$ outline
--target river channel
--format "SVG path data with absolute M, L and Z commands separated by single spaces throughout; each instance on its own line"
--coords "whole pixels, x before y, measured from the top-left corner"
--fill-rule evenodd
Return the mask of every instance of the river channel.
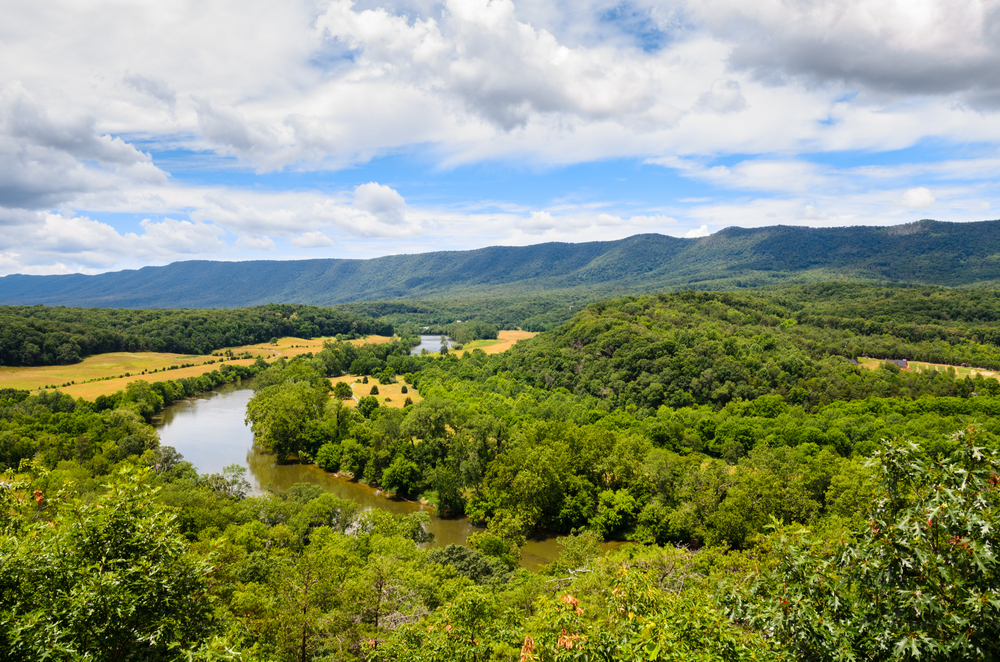
M 406 514 L 426 509 L 432 517 L 427 529 L 435 535 L 434 547 L 463 543 L 475 527 L 466 519 L 442 519 L 435 516 L 433 508 L 414 503 L 386 498 L 381 492 L 366 485 L 329 474 L 315 465 L 278 465 L 272 456 L 259 452 L 254 448 L 252 431 L 244 422 L 246 406 L 253 392 L 245 384 L 224 386 L 196 397 L 178 402 L 166 408 L 154 421 L 160 435 L 161 444 L 173 447 L 201 473 L 216 473 L 232 463 L 248 468 L 248 477 L 255 493 L 262 493 L 269 487 L 283 489 L 301 481 L 316 484 L 339 497 L 355 500 L 365 508 L 380 508 L 399 514 Z M 535 571 L 539 565 L 553 561 L 559 552 L 555 537 L 529 541 L 522 550 L 522 567 Z

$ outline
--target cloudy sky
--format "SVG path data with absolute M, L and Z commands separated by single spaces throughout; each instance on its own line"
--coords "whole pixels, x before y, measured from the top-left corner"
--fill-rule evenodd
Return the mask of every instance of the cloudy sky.
M 0 1 L 0 273 L 91 273 L 192 259 L 271 259 L 372 256 L 507 244 L 614 239 L 645 232 L 698 237 L 728 226 L 896 224 L 924 218 L 965 221 L 1000 218 L 1000 0 L 728 0 L 607 2 L 599 0 L 399 0 L 196 0 Z

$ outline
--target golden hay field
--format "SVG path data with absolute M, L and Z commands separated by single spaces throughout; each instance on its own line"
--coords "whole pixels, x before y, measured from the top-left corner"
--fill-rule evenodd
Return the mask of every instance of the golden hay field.
M 383 385 L 379 379 L 369 376 L 369 384 L 361 384 L 362 377 L 355 375 L 345 375 L 340 377 L 330 379 L 331 385 L 340 382 L 346 382 L 351 386 L 354 393 L 359 399 L 368 395 L 372 386 L 377 385 L 379 389 L 379 395 L 375 396 L 381 405 L 396 408 L 402 408 L 407 397 L 415 404 L 423 399 L 413 386 L 407 384 L 408 393 L 402 395 L 401 390 L 404 383 L 401 379 L 395 384 Z M 343 404 L 355 408 L 356 402 L 352 399 L 346 399 Z
M 34 391 L 53 386 L 74 396 L 92 400 L 100 395 L 108 395 L 124 389 L 126 384 L 137 379 L 152 382 L 198 376 L 219 368 L 219 357 L 210 355 L 186 355 L 163 353 L 138 353 L 116 352 L 88 357 L 78 364 L 60 366 L 0 367 L 0 388 L 11 388 Z M 250 352 L 254 358 L 248 359 L 226 360 L 225 364 L 250 365 L 259 356 L 271 361 L 280 356 L 290 357 L 309 352 L 319 352 L 327 338 L 306 339 L 283 337 L 276 344 L 262 343 L 216 350 L 215 355 L 231 349 L 235 355 Z M 384 343 L 393 339 L 385 336 L 371 336 L 350 342 L 357 343 L 369 342 Z M 191 367 L 168 369 L 187 364 Z
M 218 357 L 230 348 L 236 356 L 248 351 L 254 358 L 226 360 L 226 364 L 249 365 L 259 356 L 269 361 L 281 356 L 291 357 L 310 352 L 319 352 L 328 338 L 305 339 L 285 337 L 278 339 L 276 344 L 262 343 L 216 350 L 215 355 L 186 355 L 163 353 L 139 353 L 117 352 L 88 357 L 78 364 L 62 366 L 0 367 L 0 387 L 34 391 L 44 388 L 55 387 L 73 396 L 92 400 L 101 395 L 109 395 L 124 389 L 128 382 L 138 380 L 153 382 L 198 376 L 217 369 L 223 364 Z M 478 348 L 489 354 L 505 351 L 519 341 L 537 334 L 521 331 L 501 331 L 497 340 L 477 341 L 468 344 L 458 354 Z M 406 396 L 399 392 L 401 384 L 381 386 L 380 402 L 388 406 L 401 407 Z M 365 338 L 349 341 L 356 344 L 391 342 L 392 337 L 371 335 Z M 368 394 L 369 384 L 362 393 L 360 384 L 355 384 L 355 392 L 360 398 Z M 410 387 L 408 394 L 416 403 L 422 398 Z M 344 376 L 337 380 L 354 382 L 357 376 Z M 378 381 L 370 378 L 372 385 Z
M 499 332 L 497 340 L 478 340 L 465 344 L 462 349 L 455 353 L 462 355 L 466 352 L 476 349 L 481 349 L 487 354 L 495 354 L 505 351 L 521 340 L 524 340 L 535 336 L 537 333 L 518 330 L 507 330 Z

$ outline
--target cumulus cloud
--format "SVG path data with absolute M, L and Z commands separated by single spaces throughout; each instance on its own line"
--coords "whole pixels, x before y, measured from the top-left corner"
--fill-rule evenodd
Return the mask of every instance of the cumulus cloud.
M 405 222 L 406 204 L 402 196 L 395 190 L 388 186 L 379 184 L 374 181 L 355 187 L 353 206 L 358 209 L 370 213 L 382 223 L 391 225 Z
M 784 222 L 818 225 L 904 222 L 929 205 L 954 220 L 970 220 L 997 206 L 995 145 L 1000 141 L 999 13 L 995 3 L 891 0 L 632 1 L 581 0 L 570 5 L 549 0 L 358 0 L 221 1 L 167 11 L 140 4 L 117 7 L 53 0 L 7 6 L 0 61 L 0 228 L 0 269 L 37 269 L 43 256 L 57 270 L 119 264 L 126 254 L 137 260 L 268 249 L 276 257 L 295 256 L 295 249 L 365 250 L 372 254 L 498 243 L 612 238 L 640 232 Z M 454 185 L 464 164 L 546 168 L 621 159 L 659 164 L 694 183 L 684 198 L 610 185 L 597 193 L 567 177 L 548 198 L 501 188 L 484 201 Z M 835 167 L 819 153 L 869 154 L 918 146 L 927 141 L 986 145 L 974 158 L 881 166 Z M 302 170 L 361 171 L 345 180 L 317 175 L 314 189 L 280 190 Z M 378 158 L 414 154 L 412 170 L 394 173 L 392 187 L 377 181 L 385 172 Z M 286 171 L 259 187 L 211 183 L 253 180 L 246 166 L 261 172 Z M 433 191 L 419 181 L 425 168 L 450 185 Z M 118 217 L 166 219 L 117 229 Z
M 162 262 L 193 255 L 207 257 L 223 253 L 228 246 L 220 237 L 225 231 L 214 225 L 167 218 L 161 221 L 146 219 L 140 222 L 141 232 L 121 232 L 109 224 L 89 217 L 40 212 L 23 212 L 24 218 L 18 232 L 7 235 L 0 246 L 5 272 L 33 273 L 37 271 L 48 272 L 82 271 L 89 272 L 105 270 L 122 262 Z
M 731 79 L 718 79 L 712 83 L 711 89 L 700 96 L 696 107 L 718 113 L 729 113 L 741 111 L 747 106 L 740 84 L 736 81 Z
M 909 209 L 924 209 L 931 206 L 936 200 L 930 190 L 925 187 L 918 187 L 907 190 L 903 195 L 900 201 L 901 205 Z
M 771 0 L 750 3 L 727 0 L 716 0 L 692 5 L 693 10 L 715 34 L 734 43 L 729 62 L 734 68 L 750 70 L 762 78 L 778 84 L 785 77 L 803 77 L 822 83 L 831 82 L 860 85 L 874 91 L 924 95 L 957 94 L 973 105 L 995 108 L 1000 96 L 1000 7 L 990 2 L 933 0 L 830 0 L 820 3 Z
M 242 236 L 237 239 L 237 245 L 246 249 L 258 251 L 272 251 L 276 248 L 276 244 L 268 235 L 263 235 L 258 237 Z
M 81 193 L 115 189 L 134 181 L 161 183 L 166 181 L 165 173 L 152 164 L 151 158 L 120 138 L 99 133 L 94 117 L 71 112 L 56 118 L 18 83 L 0 87 L 0 208 L 29 210 L 50 208 L 68 202 Z M 10 219 L 10 212 L 2 214 Z
M 684 238 L 696 238 L 708 236 L 710 233 L 707 225 L 701 225 L 700 227 L 692 229 L 683 234 Z
M 145 76 L 137 74 L 128 74 L 123 77 L 123 82 L 131 89 L 138 93 L 156 100 L 164 104 L 172 111 L 176 108 L 177 96 L 176 91 L 164 80 L 154 77 Z
M 318 231 L 309 231 L 296 236 L 291 239 L 292 245 L 299 248 L 311 248 L 328 247 L 336 244 L 330 237 L 323 233 Z
M 346 44 L 363 59 L 386 75 L 404 77 L 408 83 L 453 96 L 469 109 L 508 131 L 525 125 L 535 113 L 567 113 L 590 119 L 615 119 L 651 108 L 659 83 L 644 56 L 623 57 L 611 47 L 572 48 L 560 43 L 552 33 L 518 20 L 514 3 L 509 0 L 447 0 L 440 21 L 430 18 L 410 21 L 408 17 L 382 9 L 355 11 L 351 0 L 334 0 L 315 23 L 321 35 L 333 42 Z

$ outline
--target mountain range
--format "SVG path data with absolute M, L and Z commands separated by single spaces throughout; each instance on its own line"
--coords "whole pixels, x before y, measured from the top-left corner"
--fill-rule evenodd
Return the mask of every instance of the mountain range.
M 885 227 L 812 228 L 781 226 L 747 229 L 731 227 L 704 238 L 684 239 L 655 234 L 638 235 L 616 241 L 577 243 L 547 243 L 521 247 L 491 247 L 474 250 L 388 256 L 371 259 L 320 259 L 277 261 L 190 261 L 94 275 L 11 275 L 0 278 L 0 304 L 132 308 L 230 308 L 280 302 L 326 305 L 360 301 L 457 299 L 556 293 L 597 296 L 679 289 L 735 289 L 785 283 L 842 280 L 960 286 L 1000 283 L 1000 221 L 957 223 L 923 220 L 908 224 Z

